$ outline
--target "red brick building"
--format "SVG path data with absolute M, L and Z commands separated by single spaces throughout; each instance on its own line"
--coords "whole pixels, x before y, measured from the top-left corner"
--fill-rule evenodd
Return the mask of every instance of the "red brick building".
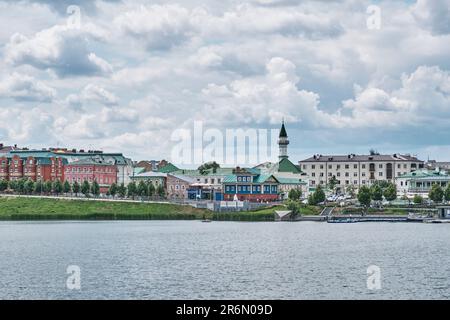
M 60 157 L 47 157 L 43 154 L 36 154 L 39 156 L 36 157 L 27 153 L 19 153 L 17 154 L 8 154 L 0 157 L 0 179 L 11 180 L 18 180 L 23 178 L 35 181 L 39 180 L 46 181 L 53 181 L 57 180 L 64 181 L 64 166 L 68 161 Z
M 66 165 L 64 169 L 64 174 L 65 180 L 72 184 L 75 182 L 82 183 L 85 181 L 91 183 L 95 181 L 100 185 L 100 189 L 102 193 L 106 192 L 111 184 L 117 183 L 117 173 L 118 169 L 116 165 L 100 162 L 93 159 L 83 159 L 71 163 Z

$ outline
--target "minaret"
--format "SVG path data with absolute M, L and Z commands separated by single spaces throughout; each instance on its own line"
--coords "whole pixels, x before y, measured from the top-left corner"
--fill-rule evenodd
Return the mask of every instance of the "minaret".
M 282 126 L 280 130 L 279 138 L 278 142 L 279 146 L 279 158 L 280 160 L 288 158 L 287 149 L 289 142 L 287 134 L 285 127 L 284 120 L 282 122 Z

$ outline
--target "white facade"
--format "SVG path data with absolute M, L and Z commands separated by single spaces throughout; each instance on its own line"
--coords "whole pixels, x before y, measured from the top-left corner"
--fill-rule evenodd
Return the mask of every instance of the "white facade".
M 381 181 L 385 180 L 393 182 L 395 178 L 423 167 L 423 162 L 414 157 L 395 154 L 396 155 L 356 155 L 352 154 L 347 156 L 327 156 L 317 155 L 299 162 L 301 170 L 308 175 L 310 187 L 315 187 L 319 185 L 326 186 L 334 176 L 338 184 L 335 186 L 344 192 L 348 186 L 352 186 L 356 189 L 364 185 L 370 185 L 375 181 Z

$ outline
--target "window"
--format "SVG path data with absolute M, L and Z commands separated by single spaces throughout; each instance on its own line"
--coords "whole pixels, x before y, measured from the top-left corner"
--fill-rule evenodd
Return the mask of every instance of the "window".
M 315 169 L 315 165 L 312 165 L 312 169 Z
M 340 172 L 337 172 L 337 177 L 340 177 Z
M 315 172 L 312 172 L 311 175 L 313 177 L 315 177 Z
M 328 169 L 332 169 L 332 165 L 328 165 Z
M 320 165 L 320 169 L 323 169 L 325 167 L 322 165 Z
M 365 172 L 362 172 L 361 176 L 364 177 L 366 176 Z
M 324 175 L 324 173 L 322 172 L 320 172 L 320 177 L 323 177 Z
M 380 177 L 383 176 L 383 172 L 379 172 L 379 175 Z
M 349 169 L 349 165 L 347 163 L 345 166 L 345 169 Z
M 346 172 L 345 175 L 347 177 L 349 177 L 349 172 Z
M 354 172 L 353 176 L 356 177 L 358 176 L 358 173 L 356 172 Z
M 363 164 L 361 165 L 362 169 L 365 169 L 367 167 L 365 166 L 367 165 Z
M 303 169 L 306 170 L 307 169 L 307 165 L 303 165 Z
M 383 164 L 379 164 L 379 168 L 382 169 L 383 168 Z
M 336 165 L 336 169 L 339 170 L 340 169 L 340 165 L 338 165 L 340 164 Z
M 358 164 L 354 164 L 354 169 L 357 169 L 358 166 L 356 165 Z

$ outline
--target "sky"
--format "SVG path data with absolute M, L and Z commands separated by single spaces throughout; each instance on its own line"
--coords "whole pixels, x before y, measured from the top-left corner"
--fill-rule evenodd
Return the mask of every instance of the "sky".
M 363 154 L 374 148 L 382 153 L 408 153 L 417 155 L 422 159 L 450 160 L 450 0 L 380 1 L 333 0 L 329 1 L 273 0 L 228 1 L 224 0 L 143 1 L 113 0 L 104 1 L 72 0 L 55 1 L 37 0 L 9 1 L 0 0 L 0 143 L 32 148 L 59 147 L 94 149 L 122 153 L 136 160 L 170 158 L 176 143 L 172 138 L 180 129 L 193 130 L 194 122 L 201 122 L 203 127 L 224 132 L 228 129 L 278 129 L 284 118 L 290 141 L 289 150 L 290 159 L 296 161 L 318 154 Z

